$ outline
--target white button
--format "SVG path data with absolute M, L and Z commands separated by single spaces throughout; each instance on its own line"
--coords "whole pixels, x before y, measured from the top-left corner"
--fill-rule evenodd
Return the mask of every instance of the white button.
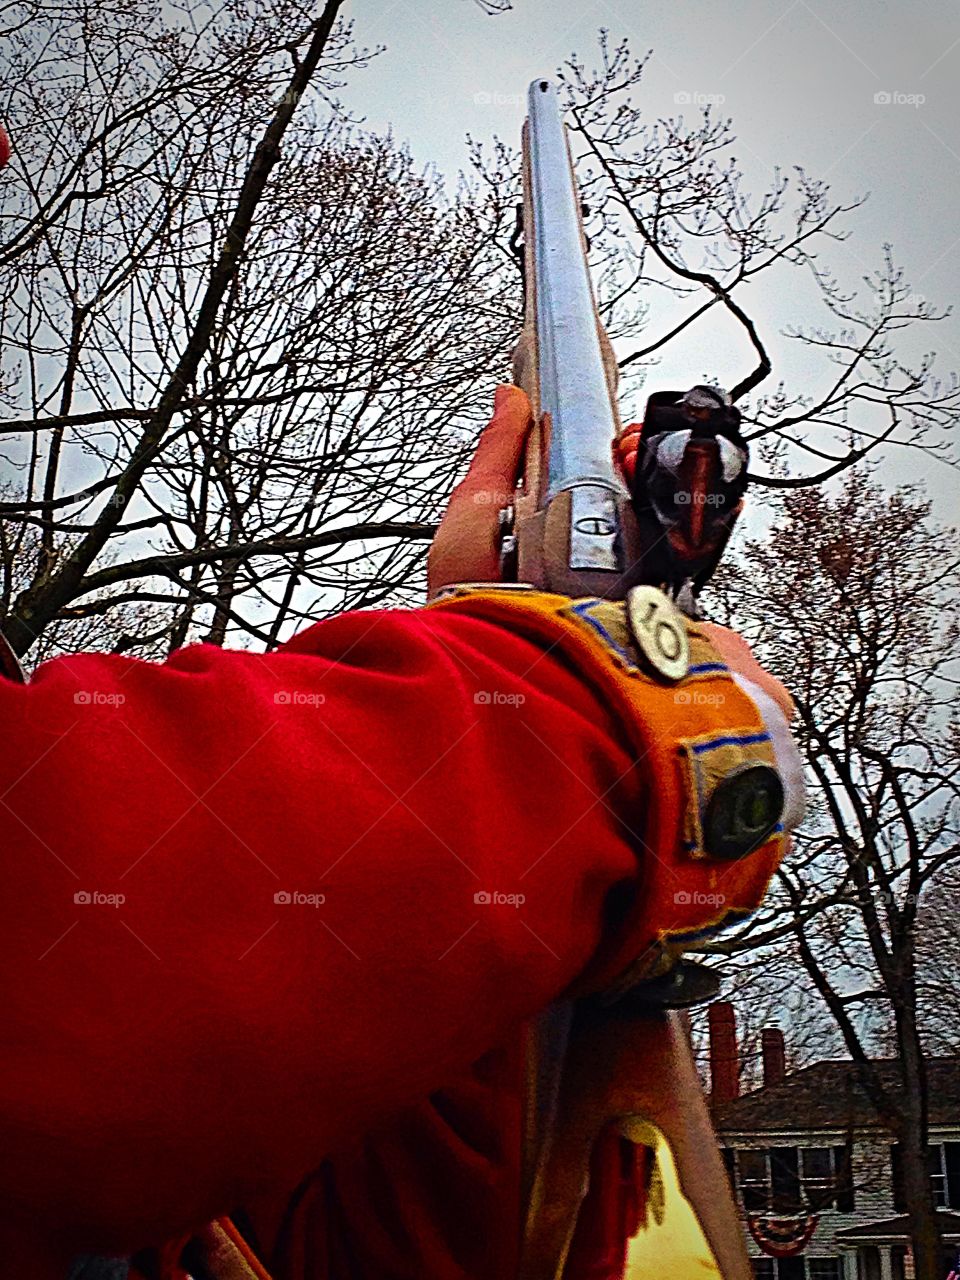
M 685 619 L 675 604 L 660 590 L 651 586 L 643 585 L 632 588 L 627 595 L 627 614 L 631 630 L 642 655 L 655 672 L 672 683 L 682 680 L 688 672 L 690 659 L 688 634 Z

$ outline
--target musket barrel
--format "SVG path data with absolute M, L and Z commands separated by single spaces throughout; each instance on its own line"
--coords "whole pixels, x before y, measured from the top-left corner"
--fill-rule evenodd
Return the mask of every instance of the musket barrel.
M 535 427 L 528 438 L 522 476 L 513 504 L 504 514 L 510 531 L 503 543 L 505 576 L 569 596 L 624 597 L 638 558 L 635 518 L 628 491 L 614 463 L 613 447 L 620 430 L 616 398 L 618 370 L 610 343 L 599 317 L 590 278 L 580 199 L 555 84 L 540 78 L 530 85 L 528 118 L 524 127 L 524 195 L 523 218 L 526 297 L 523 329 L 513 356 L 514 378 L 530 397 Z
M 592 481 L 621 495 L 624 486 L 615 470 L 611 448 L 616 425 L 597 324 L 595 304 L 582 239 L 579 195 L 576 186 L 555 84 L 543 79 L 532 82 L 528 94 L 530 165 L 534 218 L 536 292 L 541 411 L 551 414 L 552 428 L 547 480 L 547 500 L 570 487 Z

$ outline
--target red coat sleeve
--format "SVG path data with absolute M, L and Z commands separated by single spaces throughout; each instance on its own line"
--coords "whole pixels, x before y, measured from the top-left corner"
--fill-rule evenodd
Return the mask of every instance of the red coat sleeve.
M 5 1036 L 0 1062 L 0 1204 L 80 1247 L 121 1249 L 164 1238 L 263 1193 L 292 1184 L 322 1157 L 476 1059 L 579 975 L 598 946 L 614 889 L 629 891 L 637 879 L 637 856 L 616 815 L 644 812 L 642 773 L 598 695 L 545 646 L 485 620 L 441 611 L 353 614 L 316 626 L 270 656 L 196 646 L 159 665 L 89 654 L 49 662 L 26 688 L 0 682 L 0 756 L 5 882 L 0 901 L 0 969 L 5 997 Z

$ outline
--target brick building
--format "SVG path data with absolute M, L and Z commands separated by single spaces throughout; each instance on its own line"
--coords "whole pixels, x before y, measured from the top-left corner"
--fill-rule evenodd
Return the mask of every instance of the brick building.
M 763 1085 L 741 1094 L 739 1054 L 733 1008 L 719 1002 L 710 1008 L 711 1105 L 717 1134 L 736 1193 L 756 1276 L 768 1280 L 911 1280 L 908 1227 L 899 1186 L 897 1149 L 889 1132 L 881 1126 L 849 1060 L 826 1060 L 786 1074 L 783 1033 L 769 1028 L 762 1035 Z M 928 1059 L 930 1090 L 930 1168 L 945 1247 L 943 1276 L 947 1275 L 960 1250 L 960 1058 Z M 788 1256 L 776 1258 L 778 1243 L 801 1247 Z M 878 1066 L 895 1081 L 895 1061 L 880 1060 Z

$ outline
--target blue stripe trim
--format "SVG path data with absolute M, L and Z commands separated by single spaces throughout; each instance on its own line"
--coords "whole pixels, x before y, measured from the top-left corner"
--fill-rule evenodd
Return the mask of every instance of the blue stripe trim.
M 579 616 L 584 616 L 585 611 L 593 607 L 599 603 L 599 598 L 589 598 L 573 604 L 570 609 Z M 591 617 L 590 622 L 594 621 Z
M 729 668 L 726 664 L 720 663 L 702 663 L 690 667 L 687 674 L 691 675 L 712 672 L 729 672 Z
M 597 619 L 590 615 L 587 611 L 600 603 L 599 598 L 592 598 L 573 605 L 571 611 L 592 627 L 608 647 L 614 651 L 629 667 L 636 667 L 636 663 L 628 652 L 619 646 L 609 634 L 604 626 Z
M 693 753 L 697 755 L 724 746 L 746 746 L 771 741 L 769 733 L 764 732 L 756 734 L 737 736 L 731 736 L 714 739 L 708 742 L 693 745 Z

